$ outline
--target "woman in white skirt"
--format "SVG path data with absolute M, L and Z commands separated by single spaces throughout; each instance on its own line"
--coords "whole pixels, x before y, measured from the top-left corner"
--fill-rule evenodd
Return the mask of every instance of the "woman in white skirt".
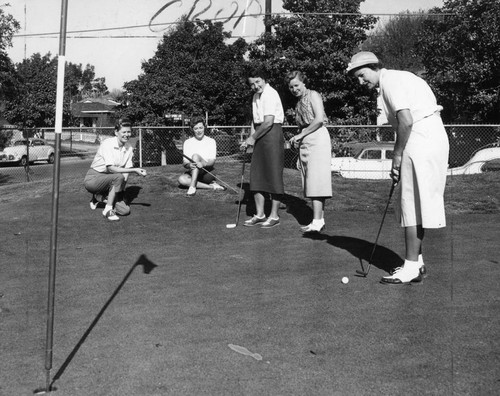
M 428 84 L 421 78 L 409 72 L 383 69 L 377 57 L 372 52 L 359 52 L 353 56 L 346 71 L 358 78 L 359 82 L 371 88 L 379 88 L 382 106 L 388 120 L 396 131 L 396 139 L 391 174 L 393 181 L 401 186 L 400 194 L 401 225 L 405 230 L 406 255 L 403 267 L 397 268 L 392 274 L 381 279 L 383 284 L 404 284 L 421 281 L 425 270 L 422 252 L 422 244 L 425 229 L 446 227 L 444 199 L 449 148 L 448 138 L 440 116 L 441 106 L 437 105 L 436 98 Z
M 290 144 L 299 149 L 299 160 L 298 165 L 301 172 L 304 195 L 312 200 L 313 218 L 311 223 L 301 228 L 304 233 L 319 232 L 325 227 L 324 214 L 325 199 L 332 197 L 331 172 L 331 141 L 328 131 L 324 125 L 326 118 L 322 99 L 319 93 L 307 88 L 307 78 L 305 74 L 299 71 L 292 71 L 286 77 L 286 82 L 292 95 L 298 98 L 296 109 L 296 121 L 300 132 L 290 139 Z

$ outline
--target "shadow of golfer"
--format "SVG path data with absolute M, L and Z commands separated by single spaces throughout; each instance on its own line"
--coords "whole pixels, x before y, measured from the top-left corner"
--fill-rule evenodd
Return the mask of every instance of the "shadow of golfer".
M 284 194 L 282 202 L 286 207 L 286 211 L 294 217 L 300 225 L 310 224 L 313 218 L 313 211 L 311 207 L 307 203 L 305 200 L 288 194 Z
M 374 243 L 357 238 L 345 236 L 331 236 L 320 233 L 313 233 L 311 234 L 303 234 L 303 237 L 316 240 L 324 240 L 328 243 L 336 247 L 340 248 L 349 252 L 360 261 L 365 261 L 364 267 L 366 268 L 367 265 L 374 246 Z M 403 265 L 404 261 L 399 255 L 390 249 L 380 245 L 377 245 L 372 260 L 372 265 L 384 271 L 388 272 L 395 268 Z
M 138 197 L 140 192 L 143 188 L 139 186 L 128 186 L 123 193 L 123 196 L 126 202 L 130 205 L 132 205 L 151 206 L 151 204 L 147 203 L 134 203 L 133 201 Z
M 303 225 L 308 224 L 312 221 L 313 215 L 312 209 L 308 206 L 306 201 L 300 198 L 285 193 L 281 198 L 281 202 L 280 209 L 286 209 L 287 213 L 289 213 L 296 219 L 299 224 Z M 250 189 L 249 183 L 243 183 L 244 195 L 242 202 L 246 207 L 245 214 L 250 217 L 257 213 L 252 191 Z M 271 206 L 272 202 L 269 194 L 264 194 L 265 200 L 264 207 L 264 211 L 267 217 L 271 211 Z M 236 200 L 236 204 L 240 203 Z
M 142 266 L 144 274 L 150 274 L 151 272 L 157 265 L 152 262 L 143 254 L 138 259 L 132 266 L 111 296 L 106 302 L 90 325 L 54 376 L 50 385 L 50 388 L 61 377 L 65 370 L 72 360 L 91 332 L 105 312 L 108 307 L 124 285 L 136 267 Z

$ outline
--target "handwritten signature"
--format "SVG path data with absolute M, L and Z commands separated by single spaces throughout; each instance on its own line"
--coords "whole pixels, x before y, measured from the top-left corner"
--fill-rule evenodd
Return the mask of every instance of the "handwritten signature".
M 237 19 L 233 25 L 233 29 L 237 27 L 244 17 L 250 15 L 249 10 L 252 6 L 258 7 L 256 14 L 262 14 L 263 10 L 260 0 L 240 0 L 240 2 L 244 1 L 246 2 L 245 6 L 241 7 L 238 0 L 232 1 L 228 10 L 221 8 L 217 11 L 213 19 L 217 20 L 220 19 L 224 24 L 235 18 Z M 212 0 L 208 0 L 208 5 L 201 9 L 200 3 L 205 2 L 202 0 L 195 0 L 191 2 L 191 6 L 187 14 L 187 19 L 190 20 L 200 19 L 200 17 L 208 12 L 212 7 Z M 149 27 L 151 31 L 161 31 L 159 30 L 153 30 L 154 21 L 170 7 L 179 2 L 179 7 L 182 7 L 184 1 L 180 0 L 171 0 L 161 7 L 152 17 L 149 22 Z M 230 11 L 230 15 L 226 15 L 226 11 Z M 235 9 L 231 12 L 230 8 Z

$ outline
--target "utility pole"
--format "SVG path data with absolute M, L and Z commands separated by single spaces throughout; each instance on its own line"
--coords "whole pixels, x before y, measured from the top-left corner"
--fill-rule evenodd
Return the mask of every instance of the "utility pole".
M 265 5 L 265 17 L 264 21 L 265 27 L 265 32 L 267 33 L 271 33 L 271 24 L 272 4 L 272 0 L 266 0 Z

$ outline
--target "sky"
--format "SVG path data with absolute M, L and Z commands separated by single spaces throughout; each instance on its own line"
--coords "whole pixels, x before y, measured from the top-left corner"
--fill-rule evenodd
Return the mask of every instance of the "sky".
M 225 29 L 232 32 L 234 36 L 241 36 L 251 41 L 261 34 L 264 28 L 261 17 L 251 15 L 265 12 L 265 0 L 72 0 L 68 0 L 67 33 L 65 56 L 68 62 L 85 65 L 94 65 L 96 77 L 104 77 L 109 90 L 121 89 L 124 82 L 136 79 L 141 72 L 141 64 L 153 56 L 164 33 L 181 15 L 187 14 L 194 5 L 192 16 L 198 15 L 199 19 L 219 18 L 226 19 L 233 14 L 239 16 L 246 10 L 250 15 L 239 20 L 235 17 L 225 24 Z M 59 51 L 59 35 L 61 20 L 61 8 L 62 0 L 6 0 L 11 5 L 0 5 L 6 14 L 10 14 L 20 23 L 21 28 L 13 40 L 13 47 L 6 52 L 15 64 L 37 52 L 44 55 L 50 52 L 54 57 Z M 376 14 L 394 14 L 405 10 L 416 11 L 443 6 L 443 0 L 367 0 L 361 4 L 361 12 Z M 282 12 L 282 0 L 272 0 L 272 12 Z

